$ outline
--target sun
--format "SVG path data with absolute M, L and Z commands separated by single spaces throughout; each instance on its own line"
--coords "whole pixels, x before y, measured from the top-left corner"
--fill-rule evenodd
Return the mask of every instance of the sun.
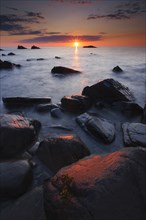
M 73 43 L 75 47 L 78 47 L 79 46 L 79 42 L 77 41 L 76 41 Z

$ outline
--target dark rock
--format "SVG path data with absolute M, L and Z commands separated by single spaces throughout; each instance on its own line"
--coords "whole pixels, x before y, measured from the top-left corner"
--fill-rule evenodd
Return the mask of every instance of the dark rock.
M 112 103 L 112 108 L 122 112 L 123 113 L 130 116 L 142 115 L 143 111 L 143 108 L 136 103 L 135 102 L 121 101 L 120 102 L 116 102 Z
M 92 45 L 87 45 L 89 46 L 83 46 L 83 48 L 96 48 L 96 47 Z
M 146 124 L 146 103 L 143 110 L 143 113 L 141 121 L 142 123 Z
M 25 61 L 34 61 L 36 59 L 30 58 L 32 59 L 28 59 Z
M 16 54 L 12 52 L 11 52 L 7 54 L 9 55 L 7 56 L 14 56 Z
M 13 104 L 13 106 L 17 105 L 21 106 L 28 105 L 32 105 L 42 103 L 47 103 L 51 102 L 51 98 L 49 97 L 3 97 L 2 99 L 5 105 L 10 106 L 8 105 L 12 106 Z
M 51 111 L 51 115 L 56 118 L 61 118 L 63 114 L 62 113 L 60 109 L 61 108 L 53 108 Z
M 43 58 L 38 58 L 37 61 L 42 61 L 46 59 Z
M 80 73 L 82 72 L 73 69 L 61 66 L 55 66 L 57 67 L 53 67 L 53 70 L 52 68 L 51 73 L 64 74 L 69 74 L 76 73 Z
M 0 117 L 0 158 L 3 159 L 11 158 L 15 158 L 23 153 L 33 145 L 37 139 L 37 135 L 39 130 L 40 123 L 36 120 L 28 119 L 23 117 L 19 115 L 2 114 Z
M 40 49 L 40 48 L 34 45 L 30 48 L 33 49 Z
M 61 59 L 61 57 L 57 56 L 54 57 L 57 59 Z
M 113 68 L 112 71 L 118 73 L 123 72 L 123 70 L 118 66 L 117 66 Z
M 1 219 L 2 220 L 46 220 L 44 209 L 43 192 L 43 191 L 42 187 L 38 187 L 29 192 L 24 194 L 24 195 L 19 198 L 14 202 L 3 210 L 2 210 L 0 215 Z
M 61 99 L 61 103 L 62 107 L 71 112 L 82 112 L 86 111 L 90 106 L 91 108 L 91 103 L 90 99 L 86 96 L 80 95 L 74 95 L 70 96 L 65 96 Z
M 146 216 L 146 208 L 145 210 L 146 202 L 146 168 L 145 164 L 146 158 L 146 151 L 142 148 L 126 148 L 123 150 L 119 151 L 103 156 L 95 155 L 88 157 L 73 164 L 72 165 L 60 170 L 55 176 L 45 183 L 44 190 L 44 203 L 47 219 L 64 220 L 82 220 L 80 219 L 89 220 L 108 220 L 145 220 Z
M 15 67 L 19 67 L 17 68 L 21 67 L 21 65 L 12 63 L 8 61 L 1 61 L 0 59 L 0 69 L 13 69 Z
M 82 92 L 82 95 L 89 96 L 89 97 L 91 100 L 112 102 L 117 101 L 133 101 L 134 99 L 134 98 L 128 87 L 126 87 L 117 81 L 116 81 L 113 79 L 106 79 L 104 80 L 89 87 L 90 86 L 85 87 Z
M 108 121 L 105 119 L 94 116 L 89 115 L 88 113 L 84 113 L 79 116 L 77 116 L 76 120 L 79 124 L 85 131 L 89 133 L 95 137 L 100 138 L 106 143 L 110 143 L 114 140 L 115 136 L 115 127 L 113 123 Z
M 4 50 L 0 48 L 0 51 L 4 51 Z
M 6 54 L 2 54 L 2 56 L 6 56 Z
M 10 198 L 11 197 L 17 197 L 24 193 L 30 186 L 32 181 L 32 173 L 30 165 L 27 160 L 18 160 L 16 161 L 0 162 L 0 175 L 1 179 L 0 184 L 0 197 L 6 197 Z
M 18 45 L 17 49 L 27 49 L 27 48 L 21 45 Z
M 57 137 L 49 138 L 41 142 L 38 149 L 37 154 L 39 158 L 51 171 L 56 172 L 63 167 L 75 162 L 84 157 L 91 154 L 90 153 L 89 151 L 86 147 L 78 137 L 72 135 L 69 135 L 65 136 L 61 136 Z
M 37 109 L 37 111 L 41 112 L 48 111 L 52 110 L 54 108 L 58 108 L 58 105 L 50 103 L 48 104 L 39 104 L 36 109 Z
M 126 122 L 125 124 L 124 122 L 122 126 L 123 130 L 124 138 L 124 142 L 126 146 L 141 146 L 146 147 L 146 125 L 141 123 L 130 123 Z

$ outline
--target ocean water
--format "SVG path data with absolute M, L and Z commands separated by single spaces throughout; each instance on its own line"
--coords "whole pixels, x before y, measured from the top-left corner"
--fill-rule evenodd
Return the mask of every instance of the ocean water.
M 7 55 L 10 51 L 16 54 L 15 56 L 1 56 L 1 60 L 7 60 L 14 63 L 23 65 L 20 69 L 15 68 L 12 70 L 1 70 L 0 75 L 1 97 L 6 96 L 48 96 L 52 97 L 52 101 L 56 103 L 65 95 L 80 94 L 85 86 L 94 84 L 99 81 L 106 78 L 112 78 L 120 82 L 129 87 L 129 88 L 133 93 L 137 102 L 144 107 L 145 93 L 146 65 L 146 52 L 144 47 L 110 47 L 88 48 L 61 47 L 51 47 L 49 48 L 44 48 L 33 50 L 29 49 L 23 50 L 19 50 L 15 48 L 5 48 L 5 50 L 0 52 Z M 51 69 L 55 66 L 65 66 L 79 70 L 83 73 L 74 75 L 58 77 L 51 74 Z M 124 73 L 112 73 L 112 68 L 118 65 L 124 70 Z M 55 55 L 61 57 L 61 59 L 55 59 Z M 44 60 L 37 61 L 38 58 L 44 58 Z M 33 59 L 30 61 L 25 61 L 28 59 Z
M 110 47 L 88 48 L 59 47 L 52 47 L 48 48 L 44 48 L 33 50 L 29 49 L 23 50 L 19 50 L 15 48 L 4 48 L 5 50 L 0 52 L 7 55 L 10 51 L 16 54 L 15 56 L 1 56 L 1 60 L 6 60 L 17 64 L 21 64 L 21 69 L 15 68 L 12 70 L 0 70 L 0 88 L 1 94 L 0 105 L 1 113 L 11 113 L 19 112 L 24 113 L 25 116 L 40 120 L 42 124 L 42 128 L 39 137 L 39 141 L 47 137 L 71 133 L 78 135 L 81 139 L 89 148 L 92 153 L 98 153 L 102 154 L 114 151 L 120 148 L 124 147 L 122 131 L 121 130 L 121 124 L 125 121 L 130 121 L 131 119 L 105 112 L 101 113 L 101 116 L 113 121 L 116 127 L 116 137 L 113 143 L 107 145 L 99 141 L 98 142 L 85 133 L 77 124 L 75 118 L 76 116 L 71 114 L 65 113 L 61 119 L 52 118 L 49 112 L 39 113 L 37 112 L 35 107 L 29 108 L 21 108 L 11 109 L 4 106 L 2 101 L 2 97 L 11 96 L 18 96 L 51 97 L 53 103 L 58 103 L 63 96 L 76 94 L 80 94 L 85 86 L 94 84 L 106 78 L 112 78 L 120 82 L 129 87 L 133 94 L 137 103 L 143 107 L 145 102 L 146 65 L 146 52 L 144 47 Z M 82 72 L 81 74 L 75 74 L 67 76 L 55 76 L 51 73 L 51 69 L 55 66 L 64 66 L 78 70 Z M 51 128 L 52 125 L 59 125 L 71 127 L 73 131 L 69 132 L 64 130 Z M 117 66 L 118 65 L 125 71 L 122 73 L 116 73 L 112 72 L 113 67 Z M 61 57 L 61 59 L 55 59 L 55 55 Z M 36 61 L 40 58 L 45 60 Z M 27 59 L 32 59 L 31 61 L 27 61 Z

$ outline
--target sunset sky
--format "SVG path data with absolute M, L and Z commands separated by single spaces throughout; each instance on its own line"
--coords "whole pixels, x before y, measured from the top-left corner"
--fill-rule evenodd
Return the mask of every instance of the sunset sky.
M 144 46 L 146 43 L 146 5 L 145 0 L 71 0 L 0 0 L 1 7 L 0 12 L 0 17 L 1 23 L 0 27 L 1 31 L 1 47 L 22 45 L 27 46 L 34 44 L 38 46 L 72 46 L 74 41 L 76 40 L 80 42 L 80 46 L 91 44 L 97 46 Z

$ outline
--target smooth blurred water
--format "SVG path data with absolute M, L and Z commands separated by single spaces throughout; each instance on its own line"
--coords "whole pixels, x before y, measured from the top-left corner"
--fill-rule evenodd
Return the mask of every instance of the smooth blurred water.
M 122 83 L 132 91 L 138 103 L 142 106 L 144 106 L 145 98 L 146 67 L 146 52 L 144 47 L 110 47 L 88 48 L 59 47 L 51 47 L 49 48 L 45 48 L 30 50 L 32 49 L 20 50 L 13 48 L 6 48 L 0 52 L 6 55 L 10 52 L 17 54 L 14 56 L 1 56 L 1 60 L 6 60 L 23 66 L 19 69 L 15 68 L 12 70 L 0 70 L 0 83 L 1 97 L 6 96 L 48 96 L 52 97 L 52 101 L 55 103 L 59 101 L 65 95 L 79 94 L 85 86 L 94 84 L 99 81 L 106 78 L 112 78 Z M 82 73 L 62 77 L 58 77 L 51 74 L 51 69 L 55 66 L 64 66 L 82 71 Z M 124 70 L 124 73 L 112 73 L 112 68 L 118 65 Z M 39 58 L 44 58 L 44 60 L 38 61 L 37 60 L 25 61 L 28 59 L 37 59 Z M 4 111 L 2 101 L 1 102 L 1 111 Z M 61 57 L 61 59 L 55 59 L 55 55 Z

